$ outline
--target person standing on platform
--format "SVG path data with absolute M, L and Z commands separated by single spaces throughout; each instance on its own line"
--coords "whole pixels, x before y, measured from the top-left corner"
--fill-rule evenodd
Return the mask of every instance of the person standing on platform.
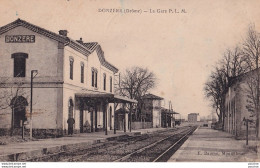
M 72 135 L 73 133 L 73 126 L 75 123 L 75 122 L 74 118 L 70 118 L 67 120 L 68 126 L 68 135 Z

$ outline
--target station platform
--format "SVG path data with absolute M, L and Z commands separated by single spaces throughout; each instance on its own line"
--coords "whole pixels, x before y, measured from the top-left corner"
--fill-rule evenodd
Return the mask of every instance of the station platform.
M 167 162 L 260 162 L 260 155 L 249 147 L 260 145 L 258 141 L 249 141 L 249 145 L 246 145 L 246 140 L 236 140 L 232 135 L 222 131 L 214 130 L 210 128 L 203 127 L 199 127 L 188 139 L 175 153 Z
M 13 143 L 5 145 L 0 145 L 0 162 L 11 161 L 22 161 L 27 159 L 25 158 L 39 157 L 43 155 L 49 153 L 47 154 L 57 153 L 61 151 L 66 151 L 70 150 L 77 149 L 90 145 L 101 142 L 103 142 L 114 139 L 118 139 L 122 138 L 127 135 L 133 135 L 144 134 L 162 130 L 164 130 L 167 128 L 149 128 L 151 129 L 146 129 L 132 130 L 130 133 L 128 129 L 127 132 L 117 130 L 115 135 L 113 130 L 108 131 L 108 135 L 105 135 L 105 132 L 83 133 L 79 134 L 75 134 L 72 136 L 68 136 L 57 138 L 43 139 L 39 139 L 35 141 L 31 141 L 19 143 Z

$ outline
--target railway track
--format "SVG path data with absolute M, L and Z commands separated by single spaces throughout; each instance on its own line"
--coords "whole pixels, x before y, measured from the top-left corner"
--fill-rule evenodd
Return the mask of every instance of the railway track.
M 150 145 L 133 152 L 117 160 L 114 161 L 116 162 L 120 161 L 129 162 L 156 162 L 167 161 L 172 155 L 182 144 L 187 138 L 187 136 L 191 134 L 191 133 L 197 128 L 193 127 L 191 129 L 185 130 L 180 131 L 176 133 L 158 141 Z
M 150 134 L 146 134 L 137 136 L 129 136 L 124 138 L 120 140 L 114 140 L 106 142 L 95 144 L 90 146 L 83 149 L 79 149 L 71 151 L 62 151 L 58 153 L 50 154 L 46 154 L 45 156 L 33 158 L 26 161 L 41 161 L 78 162 L 117 162 L 121 161 L 125 162 L 160 161 L 166 161 L 162 159 L 171 154 L 176 148 L 177 151 L 177 146 L 181 144 L 187 137 L 191 133 L 196 129 L 193 127 L 179 127 L 181 128 L 176 128 L 158 132 Z
M 177 150 L 183 143 L 180 143 L 188 138 L 186 137 L 191 134 L 194 130 L 191 130 L 184 135 L 182 137 L 169 147 L 162 153 L 153 160 L 153 162 L 163 161 L 167 161 L 169 158 L 169 154 L 171 157 L 173 153 L 172 150 L 177 149 L 174 152 L 177 151 Z

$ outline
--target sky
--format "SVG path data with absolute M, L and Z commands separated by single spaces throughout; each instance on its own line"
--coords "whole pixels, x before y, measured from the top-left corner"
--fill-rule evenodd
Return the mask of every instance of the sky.
M 123 72 L 127 68 L 134 66 L 146 67 L 155 73 L 158 79 L 157 87 L 149 92 L 164 98 L 164 104 L 168 108 L 168 101 L 172 102 L 173 109 L 181 114 L 183 118 L 187 118 L 187 113 L 200 113 L 200 116 L 207 116 L 213 111 L 208 100 L 204 96 L 203 88 L 215 64 L 222 56 L 226 49 L 231 48 L 242 41 L 246 34 L 249 24 L 255 24 L 256 30 L 260 30 L 260 0 L 220 0 L 216 1 L 210 0 L 148 0 L 144 1 L 132 0 L 113 0 L 109 1 L 103 0 L 0 0 L 0 27 L 20 18 L 26 21 L 57 33 L 60 29 L 65 29 L 69 32 L 68 36 L 76 40 L 82 37 L 84 42 L 98 42 L 101 46 L 105 53 L 105 58 Z M 141 13 L 98 12 L 107 9 L 139 10 Z M 170 9 L 172 11 L 185 11 L 185 13 L 169 13 Z M 161 12 L 166 10 L 166 14 Z

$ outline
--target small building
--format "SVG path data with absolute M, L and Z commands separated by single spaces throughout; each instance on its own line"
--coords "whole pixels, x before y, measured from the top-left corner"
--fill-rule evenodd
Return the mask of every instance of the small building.
M 161 127 L 161 101 L 164 99 L 160 97 L 150 93 L 145 95 L 142 98 L 142 103 L 141 116 L 143 116 L 143 121 L 147 122 L 151 122 L 151 127 L 158 128 L 156 127 Z
M 244 139 L 246 136 L 246 120 L 248 120 L 248 129 L 249 137 L 251 138 L 255 138 L 256 136 L 256 114 L 254 108 L 254 103 L 253 105 L 254 100 L 252 94 L 256 94 L 256 92 L 251 90 L 255 87 L 256 81 L 257 70 L 254 70 L 229 79 L 229 86 L 225 96 L 225 102 L 224 125 L 224 131 L 229 132 L 229 133 L 234 135 L 237 139 Z
M 33 136 L 40 136 L 48 134 L 59 136 L 66 134 L 69 126 L 67 122 L 69 118 L 73 118 L 76 122 L 73 126 L 74 132 L 85 132 L 104 131 L 116 129 L 115 111 L 117 104 L 136 103 L 135 100 L 125 98 L 114 94 L 114 79 L 118 69 L 106 60 L 100 44 L 96 42 L 83 42 L 82 37 L 78 40 L 74 40 L 68 37 L 68 30 L 60 30 L 58 34 L 32 24 L 18 18 L 17 20 L 0 28 L 0 57 L 1 61 L 0 82 L 0 91 L 1 95 L 0 104 L 0 130 L 2 135 L 11 132 L 15 133 L 20 131 L 23 124 L 32 124 L 33 132 Z M 30 105 L 32 104 L 32 113 L 30 113 Z M 31 96 L 31 87 L 33 90 L 33 96 Z M 127 120 L 126 113 L 123 119 Z M 31 83 L 33 79 L 33 87 Z
M 175 116 L 176 114 L 180 114 L 176 112 L 171 109 L 172 110 L 167 109 L 162 107 L 161 110 L 161 127 L 167 128 L 168 127 L 175 127 L 176 123 Z
M 201 121 L 200 120 L 199 113 L 192 113 L 188 114 L 188 122 L 192 122 L 193 123 Z
M 182 121 L 181 114 L 177 114 L 173 116 L 175 116 L 175 125 L 181 125 Z

